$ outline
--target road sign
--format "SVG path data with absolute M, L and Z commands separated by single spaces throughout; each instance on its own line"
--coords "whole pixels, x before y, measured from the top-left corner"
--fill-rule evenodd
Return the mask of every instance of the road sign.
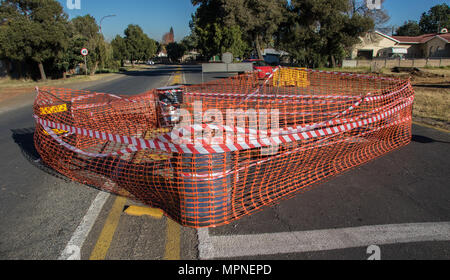
M 84 56 L 87 56 L 89 52 L 88 53 L 88 49 L 84 48 L 81 50 L 81 54 Z

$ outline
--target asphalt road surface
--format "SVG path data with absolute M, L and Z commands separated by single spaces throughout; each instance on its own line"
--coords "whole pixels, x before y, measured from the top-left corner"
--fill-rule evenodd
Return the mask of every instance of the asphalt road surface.
M 32 100 L 28 100 L 16 109 L 0 114 L 0 259 L 247 259 L 366 259 L 370 258 L 393 259 L 450 259 L 450 176 L 448 171 L 450 155 L 450 133 L 415 125 L 413 129 L 413 141 L 410 145 L 348 172 L 276 206 L 222 227 L 198 230 L 183 228 L 163 216 L 129 216 L 122 209 L 139 203 L 104 193 L 92 188 L 68 181 L 42 166 L 33 146 Z M 201 68 L 194 66 L 165 66 L 161 65 L 144 71 L 132 72 L 110 81 L 87 86 L 88 90 L 128 95 L 171 84 L 175 78 L 185 84 L 196 84 L 202 81 Z M 209 74 L 204 76 L 205 82 L 225 75 Z

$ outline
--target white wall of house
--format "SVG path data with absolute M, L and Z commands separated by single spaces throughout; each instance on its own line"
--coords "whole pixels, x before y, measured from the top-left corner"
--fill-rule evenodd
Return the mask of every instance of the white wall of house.
M 367 33 L 365 36 L 360 38 L 362 42 L 361 43 L 354 46 L 351 57 L 354 59 L 357 58 L 358 52 L 360 50 L 366 50 L 364 51 L 372 50 L 372 55 L 373 57 L 377 57 L 379 53 L 382 53 L 379 51 L 397 46 L 396 42 L 381 35 L 375 32 Z
M 424 54 L 422 45 L 418 44 L 410 43 L 401 43 L 388 36 L 382 34 L 378 32 L 371 32 L 360 38 L 362 42 L 354 46 L 351 56 L 353 59 L 357 58 L 358 52 L 360 50 L 368 51 L 372 51 L 372 55 L 374 58 L 379 57 L 386 58 L 393 48 L 405 48 L 408 52 L 407 57 L 414 58 L 421 58 Z

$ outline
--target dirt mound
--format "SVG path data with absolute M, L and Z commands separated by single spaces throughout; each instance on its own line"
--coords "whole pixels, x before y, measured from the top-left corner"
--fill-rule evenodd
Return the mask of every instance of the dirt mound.
M 416 77 L 425 78 L 436 78 L 445 77 L 444 75 L 440 75 L 424 71 L 420 70 L 419 68 L 413 67 L 394 67 L 392 70 L 392 72 L 397 73 L 404 73 L 408 74 L 412 76 L 412 78 Z

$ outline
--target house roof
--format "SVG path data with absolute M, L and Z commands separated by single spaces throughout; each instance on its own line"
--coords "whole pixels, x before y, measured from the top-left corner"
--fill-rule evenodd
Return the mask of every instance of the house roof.
M 442 34 L 436 33 L 426 34 L 418 36 L 390 36 L 378 31 L 374 31 L 376 33 L 399 44 L 422 44 L 427 42 L 437 37 L 443 40 L 448 43 L 450 43 L 450 33 L 440 33 Z
M 445 34 L 431 33 L 433 34 L 426 34 L 418 36 L 393 36 L 391 37 L 400 43 L 422 44 L 427 42 L 436 37 L 440 38 L 447 42 L 448 44 L 450 41 L 450 35 L 449 33 Z

